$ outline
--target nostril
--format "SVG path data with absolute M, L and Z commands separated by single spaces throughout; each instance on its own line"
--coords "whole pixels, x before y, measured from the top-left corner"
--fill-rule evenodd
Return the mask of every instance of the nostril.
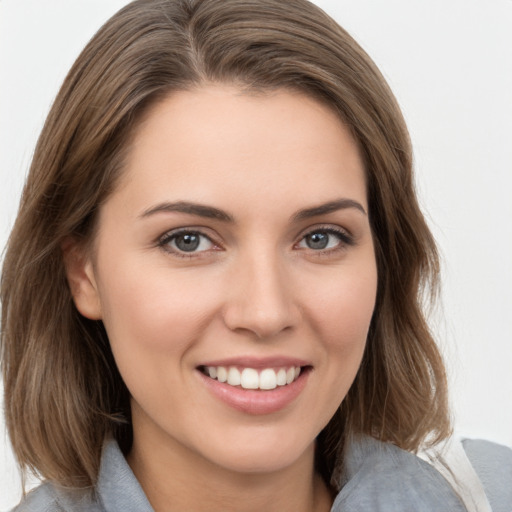
M 229 311 L 225 316 L 224 320 L 227 327 L 231 330 L 237 332 L 251 332 L 257 339 L 262 340 L 274 337 L 282 333 L 293 329 L 295 321 L 287 311 L 282 311 L 275 310 L 267 312 L 257 308 L 247 309 L 245 312 L 240 308 Z

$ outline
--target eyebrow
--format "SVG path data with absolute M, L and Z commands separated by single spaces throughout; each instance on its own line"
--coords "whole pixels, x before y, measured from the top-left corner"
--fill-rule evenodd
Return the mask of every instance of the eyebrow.
M 145 218 L 159 213 L 176 212 L 194 215 L 201 217 L 219 220 L 225 222 L 234 222 L 234 217 L 230 214 L 220 209 L 214 207 L 187 201 L 180 201 L 176 202 L 164 202 L 159 204 L 144 211 L 139 218 Z M 365 215 L 367 214 L 363 206 L 357 201 L 350 199 L 342 198 L 309 208 L 300 210 L 291 216 L 291 220 L 295 222 L 345 209 L 353 208 L 361 212 Z
M 209 218 L 227 222 L 234 222 L 234 217 L 224 211 L 217 208 L 196 203 L 184 201 L 179 201 L 177 202 L 164 202 L 159 204 L 144 211 L 140 216 L 140 218 L 145 218 L 158 213 L 167 212 L 176 212 L 194 215 L 201 217 Z
M 367 213 L 362 205 L 357 201 L 350 199 L 343 198 L 335 200 L 317 206 L 297 211 L 292 217 L 292 221 L 299 221 L 322 215 L 328 214 L 340 210 L 353 208 L 359 211 L 365 215 L 367 215 Z

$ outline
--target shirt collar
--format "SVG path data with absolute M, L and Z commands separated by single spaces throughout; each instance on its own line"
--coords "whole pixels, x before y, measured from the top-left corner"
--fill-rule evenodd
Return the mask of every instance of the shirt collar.
M 104 445 L 99 475 L 96 489 L 98 497 L 102 505 L 106 512 L 125 512 L 129 510 L 135 510 L 138 512 L 154 512 L 145 494 L 115 440 L 109 440 Z

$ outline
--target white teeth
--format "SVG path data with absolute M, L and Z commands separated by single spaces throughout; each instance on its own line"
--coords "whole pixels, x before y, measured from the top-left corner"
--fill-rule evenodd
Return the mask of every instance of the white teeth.
M 259 389 L 259 377 L 258 372 L 254 369 L 250 368 L 246 368 L 242 371 L 241 378 L 241 387 L 245 389 Z
M 217 367 L 217 380 L 220 382 L 226 382 L 227 380 L 227 371 L 225 367 Z
M 260 381 L 259 385 L 260 389 L 269 390 L 277 388 L 277 381 L 276 372 L 272 369 L 264 369 L 260 375 Z
M 290 384 L 298 378 L 301 372 L 301 367 L 280 368 L 276 370 L 272 368 L 267 368 L 260 371 L 252 368 L 245 368 L 241 371 L 236 367 L 230 367 L 228 368 L 221 366 L 216 367 L 208 366 L 204 368 L 204 373 L 211 378 L 223 383 L 227 382 L 230 386 L 240 386 L 245 389 L 250 389 L 271 390 L 281 386 Z
M 237 386 L 241 384 L 241 377 L 240 373 L 238 369 L 234 367 L 230 367 L 228 371 L 227 380 L 228 384 L 229 384 L 233 386 Z

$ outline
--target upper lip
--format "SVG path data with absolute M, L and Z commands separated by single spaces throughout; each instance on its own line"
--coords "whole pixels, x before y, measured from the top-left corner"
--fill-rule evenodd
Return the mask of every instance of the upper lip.
M 226 366 L 224 367 L 235 366 L 257 369 L 284 367 L 302 367 L 312 365 L 308 361 L 294 357 L 282 356 L 266 357 L 244 356 L 240 356 L 236 357 L 233 357 L 211 360 L 201 363 L 198 367 L 213 367 Z

